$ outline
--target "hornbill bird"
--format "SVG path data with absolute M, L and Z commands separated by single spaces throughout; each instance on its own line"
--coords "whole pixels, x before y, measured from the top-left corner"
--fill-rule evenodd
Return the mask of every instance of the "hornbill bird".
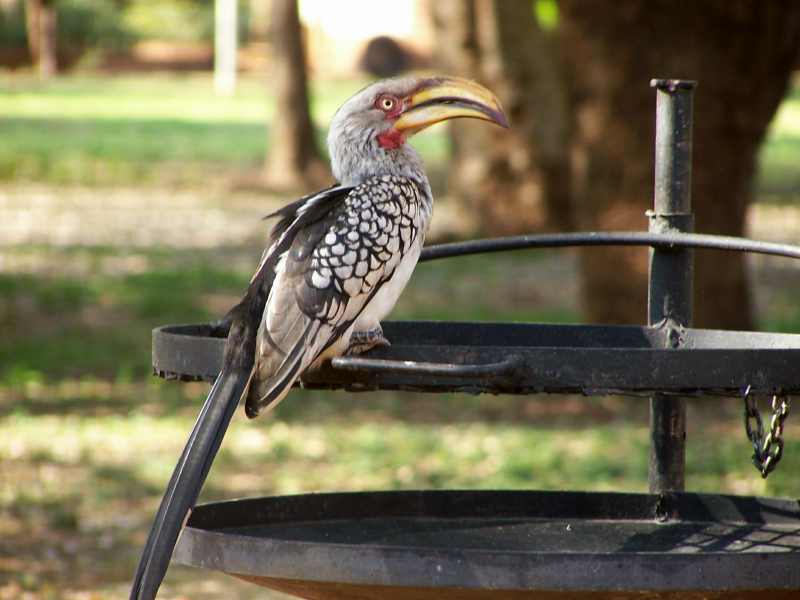
M 336 185 L 288 204 L 272 215 L 279 219 L 271 232 L 268 246 L 242 300 L 227 315 L 230 326 L 221 369 L 196 422 L 167 487 L 135 574 L 130 599 L 153 600 L 166 571 L 178 536 L 196 500 L 237 404 L 243 399 L 248 417 L 279 404 L 301 374 L 330 358 L 347 353 L 359 353 L 389 342 L 383 337 L 380 322 L 393 307 L 417 263 L 432 212 L 432 192 L 419 155 L 405 142 L 410 136 L 435 123 L 462 116 L 483 119 L 507 128 L 508 123 L 497 98 L 487 89 L 472 81 L 453 77 L 403 77 L 373 83 L 350 98 L 337 111 L 330 126 L 328 145 Z

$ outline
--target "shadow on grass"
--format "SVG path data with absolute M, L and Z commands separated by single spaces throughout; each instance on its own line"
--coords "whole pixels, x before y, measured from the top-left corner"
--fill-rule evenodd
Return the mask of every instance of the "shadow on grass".
M 388 420 L 413 425 L 423 425 L 484 423 L 490 425 L 513 424 L 529 424 L 551 429 L 568 425 L 577 430 L 623 419 L 643 423 L 647 420 L 647 400 L 638 398 L 559 396 L 545 395 L 520 397 L 503 395 L 427 394 L 388 391 L 380 392 L 313 391 L 296 388 L 276 412 L 259 418 L 257 422 L 271 423 L 276 421 L 322 426 L 355 422 L 379 424 Z M 202 383 L 181 384 L 177 382 L 128 383 L 86 379 L 63 381 L 53 384 L 26 383 L 0 393 L 0 417 L 22 416 L 31 417 L 66 417 L 78 419 L 117 416 L 177 417 L 190 419 L 196 416 L 210 386 Z
M 203 252 L 184 250 L 149 256 L 150 267 L 140 274 L 93 270 L 80 281 L 71 276 L 0 274 L 0 323 L 6 334 L 0 341 L 0 384 L 19 384 L 36 377 L 51 382 L 63 377 L 101 377 L 116 380 L 138 379 L 150 374 L 150 331 L 156 326 L 171 323 L 201 322 L 220 318 L 246 288 L 249 277 L 249 259 L 241 270 L 230 268 L 230 252 Z M 569 322 L 578 320 L 574 309 L 560 305 L 561 292 L 546 279 L 561 275 L 556 273 L 543 278 L 536 268 L 541 255 L 520 253 L 498 260 L 494 257 L 478 256 L 421 265 L 391 317 L 398 319 L 424 319 Z M 221 303 L 209 301 L 215 295 L 223 296 Z M 90 260 L 102 260 L 93 255 Z
M 201 257 L 190 264 L 156 268 L 141 274 L 100 274 L 88 277 L 80 284 L 72 278 L 0 273 L 0 323 L 6 334 L 0 342 L 0 383 L 14 385 L 35 379 L 53 381 L 63 377 L 101 376 L 114 379 L 140 378 L 150 374 L 150 331 L 154 326 L 168 322 L 185 322 L 209 320 L 221 316 L 213 313 L 207 303 L 206 294 L 219 293 L 236 294 L 246 286 L 246 276 L 204 264 Z

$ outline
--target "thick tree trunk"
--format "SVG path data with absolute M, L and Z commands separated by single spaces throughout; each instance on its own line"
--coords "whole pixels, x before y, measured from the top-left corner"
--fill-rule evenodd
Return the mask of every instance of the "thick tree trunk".
M 48 78 L 56 74 L 57 70 L 57 14 L 54 0 L 43 1 L 39 20 L 40 32 L 38 69 L 39 73 L 42 78 Z
M 432 3 L 432 14 L 437 32 L 438 56 L 447 71 L 482 80 L 498 93 L 510 118 L 511 131 L 501 131 L 471 123 L 457 123 L 452 127 L 453 153 L 448 182 L 449 193 L 465 203 L 480 220 L 482 232 L 492 234 L 509 234 L 541 229 L 572 229 L 569 142 L 572 128 L 566 83 L 553 39 L 538 27 L 529 0 L 449 0 Z
M 38 66 L 39 62 L 40 32 L 40 17 L 42 4 L 42 0 L 25 0 L 25 18 L 27 42 L 32 64 Z
M 573 126 L 567 79 L 554 34 L 550 35 L 542 31 L 534 17 L 530 1 L 524 0 L 493 0 L 499 63 L 497 67 L 499 78 L 505 79 L 508 87 L 502 91 L 518 135 L 513 138 L 520 156 L 509 158 L 514 179 L 531 182 L 531 193 L 538 193 L 543 209 L 543 227 L 570 231 L 574 226 L 572 211 L 570 162 L 569 151 Z
M 296 0 L 272 0 L 272 70 L 270 82 L 276 97 L 276 112 L 271 124 L 270 147 L 266 162 L 266 176 L 269 184 L 279 188 L 306 189 L 319 187 L 330 179 L 327 168 L 320 157 L 309 109 L 305 55 Z
M 490 133 L 485 125 L 465 119 L 459 122 L 447 124 L 451 147 L 451 156 L 447 169 L 447 191 L 465 210 L 463 219 L 470 222 L 470 229 L 478 230 L 482 212 L 480 203 L 476 204 L 477 193 L 469 193 L 469 190 L 477 190 L 483 181 L 491 176 L 490 160 L 485 152 L 490 146 Z M 478 38 L 478 29 L 475 0 L 440 0 L 430 3 L 431 15 L 436 36 L 436 59 L 440 68 L 447 73 L 481 80 L 481 44 Z
M 611 5 L 603 0 L 560 0 L 562 39 L 580 85 L 582 100 L 578 108 L 577 162 L 581 166 L 576 204 L 581 229 L 645 229 L 645 212 L 652 204 L 653 176 L 654 92 L 647 86 L 650 77 L 678 77 L 699 80 L 695 103 L 693 198 L 697 231 L 742 236 L 746 208 L 751 199 L 757 149 L 785 90 L 800 45 L 800 6 L 790 0 L 715 0 L 689 5 L 667 1 L 621 0 Z M 584 303 L 590 320 L 605 322 L 643 322 L 646 314 L 646 252 L 639 250 L 586 248 L 582 256 Z M 743 255 L 697 252 L 695 325 L 728 328 L 753 328 L 751 302 Z
M 57 14 L 54 0 L 26 0 L 26 26 L 29 50 L 32 61 L 37 67 L 40 77 L 45 78 L 52 77 L 57 71 Z

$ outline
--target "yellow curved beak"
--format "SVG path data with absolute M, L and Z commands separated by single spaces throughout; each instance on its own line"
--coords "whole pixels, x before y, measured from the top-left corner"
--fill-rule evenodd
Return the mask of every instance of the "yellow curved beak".
M 491 91 L 474 81 L 457 77 L 438 77 L 425 80 L 417 90 L 408 99 L 406 107 L 393 127 L 407 135 L 412 135 L 433 124 L 453 118 L 476 118 L 492 122 L 504 128 L 510 126 L 498 99 Z

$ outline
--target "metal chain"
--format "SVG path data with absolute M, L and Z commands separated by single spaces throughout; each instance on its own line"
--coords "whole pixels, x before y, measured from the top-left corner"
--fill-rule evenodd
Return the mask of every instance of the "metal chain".
M 757 406 L 757 398 L 751 391 L 751 386 L 748 386 L 744 393 L 745 419 L 745 427 L 747 435 L 753 446 L 754 450 L 752 461 L 764 479 L 775 469 L 782 456 L 784 444 L 783 437 L 784 422 L 789 413 L 790 405 L 790 399 L 784 392 L 773 393 L 771 402 L 772 414 L 769 429 L 765 434 L 763 421 Z

